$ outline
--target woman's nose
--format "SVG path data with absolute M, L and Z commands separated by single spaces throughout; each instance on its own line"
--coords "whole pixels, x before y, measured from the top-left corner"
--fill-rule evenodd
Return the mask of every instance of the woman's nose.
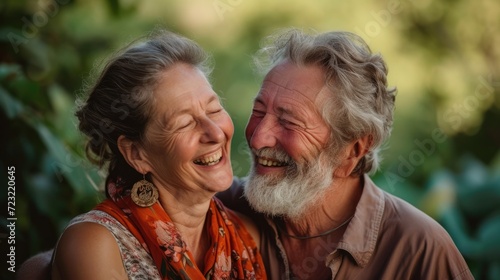
M 217 123 L 212 120 L 207 118 L 206 120 L 201 123 L 202 131 L 203 129 L 203 134 L 201 140 L 202 142 L 207 143 L 214 142 L 216 143 L 224 141 L 225 137 L 224 131 L 222 129 Z

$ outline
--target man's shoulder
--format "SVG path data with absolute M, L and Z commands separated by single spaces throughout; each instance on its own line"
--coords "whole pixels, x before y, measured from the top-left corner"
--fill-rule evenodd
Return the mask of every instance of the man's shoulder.
M 402 199 L 388 193 L 384 192 L 385 202 L 384 216 L 380 228 L 379 235 L 380 239 L 389 238 L 393 241 L 396 240 L 410 253 L 417 255 L 420 254 L 427 256 L 431 254 L 440 255 L 444 257 L 459 258 L 463 258 L 451 237 L 442 225 L 425 213 Z
M 386 226 L 393 227 L 399 227 L 406 230 L 401 233 L 404 233 L 411 230 L 413 236 L 418 236 L 418 234 L 429 235 L 431 237 L 436 233 L 443 233 L 447 235 L 446 231 L 437 221 L 413 205 L 402 199 L 394 195 L 388 193 L 384 191 L 385 202 L 383 223 L 382 227 Z
M 391 230 L 393 234 L 400 235 L 405 235 L 411 232 L 411 237 L 417 237 L 421 235 L 428 235 L 429 232 L 446 232 L 440 224 L 431 217 L 413 205 L 395 195 L 389 193 L 378 186 L 370 179 L 365 176 L 365 187 L 366 189 L 363 194 L 369 197 L 369 200 L 364 200 L 366 206 L 366 201 L 372 202 L 377 201 L 381 203 L 380 207 L 383 211 L 382 219 L 380 223 L 379 231 Z
M 378 240 L 378 253 L 383 255 L 386 254 L 396 259 L 396 263 L 400 265 L 406 264 L 409 270 L 412 266 L 423 267 L 434 267 L 434 270 L 424 271 L 420 271 L 420 278 L 433 279 L 441 279 L 445 276 L 450 277 L 458 277 L 455 279 L 473 279 L 468 268 L 466 263 L 451 237 L 443 227 L 431 217 L 409 203 L 384 191 L 385 202 L 384 213 L 380 228 Z

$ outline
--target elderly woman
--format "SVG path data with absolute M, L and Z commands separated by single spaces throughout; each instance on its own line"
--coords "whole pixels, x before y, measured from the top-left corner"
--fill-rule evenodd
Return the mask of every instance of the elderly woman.
M 52 268 L 52 279 L 266 279 L 265 272 L 255 241 L 249 231 L 258 235 L 257 231 L 248 220 L 224 207 L 213 194 L 225 190 L 231 185 L 233 177 L 230 161 L 230 145 L 234 128 L 230 118 L 207 79 L 206 55 L 200 47 L 190 40 L 168 32 L 162 32 L 143 42 L 129 47 L 109 61 L 76 114 L 79 120 L 79 129 L 88 136 L 87 153 L 90 159 L 100 166 L 107 166 L 109 171 L 106 182 L 107 199 L 91 211 L 73 219 L 62 235 L 55 250 Z

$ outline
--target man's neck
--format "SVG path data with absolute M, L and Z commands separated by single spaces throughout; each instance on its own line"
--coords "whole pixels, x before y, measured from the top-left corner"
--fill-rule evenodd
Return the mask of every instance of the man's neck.
M 327 279 L 331 278 L 331 272 L 330 268 L 324 265 L 326 256 L 335 250 L 345 231 L 348 223 L 354 214 L 363 190 L 363 178 L 350 178 L 343 179 L 336 179 L 332 185 L 319 200 L 317 205 L 304 213 L 300 219 L 290 220 L 286 220 L 280 231 L 286 231 L 280 233 L 281 240 L 286 252 L 292 273 L 301 279 Z
M 362 177 L 350 177 L 346 178 L 335 178 L 332 184 L 314 204 L 300 218 L 292 220 L 286 219 L 285 225 L 288 235 L 299 236 L 313 236 L 320 235 L 343 224 L 353 216 L 358 202 L 361 196 L 363 183 Z

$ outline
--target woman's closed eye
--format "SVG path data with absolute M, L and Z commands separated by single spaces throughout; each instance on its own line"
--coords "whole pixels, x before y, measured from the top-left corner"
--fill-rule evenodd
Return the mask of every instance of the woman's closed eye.
M 216 108 L 218 109 L 213 109 L 208 112 L 209 115 L 214 115 L 222 112 L 223 110 L 223 108 Z
M 191 127 L 195 122 L 193 118 L 184 118 L 186 119 L 179 120 L 176 125 L 176 130 L 182 130 Z

